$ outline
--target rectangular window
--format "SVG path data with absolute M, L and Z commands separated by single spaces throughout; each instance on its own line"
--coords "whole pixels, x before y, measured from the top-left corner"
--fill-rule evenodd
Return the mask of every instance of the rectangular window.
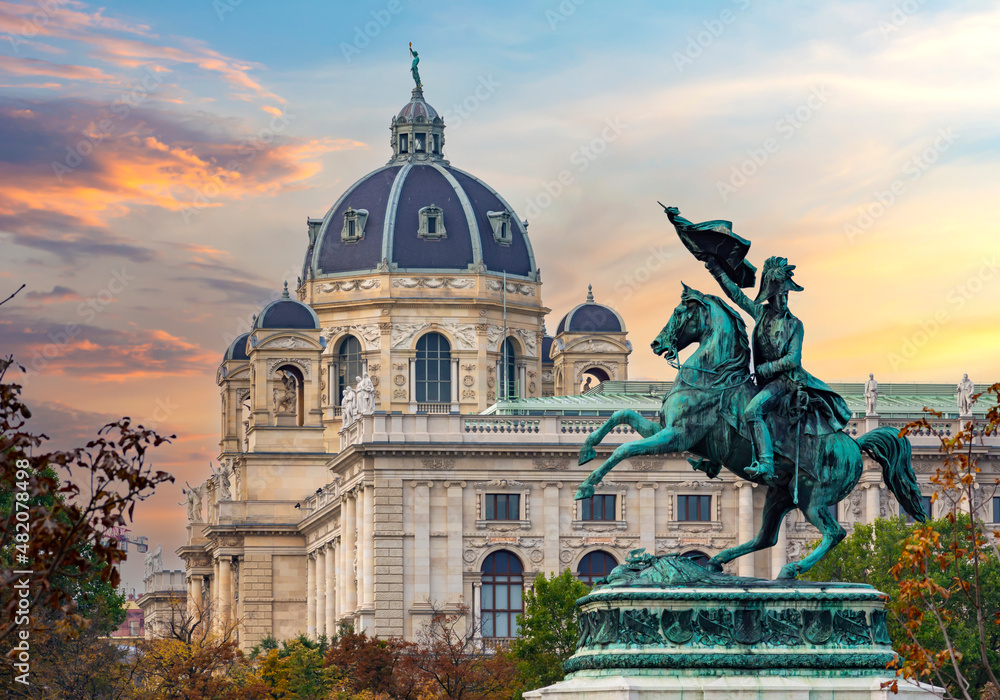
M 992 502 L 992 522 L 996 523 L 1000 523 L 1000 497 L 993 497 Z
M 678 511 L 677 521 L 711 521 L 711 495 L 680 495 L 677 497 Z
M 356 237 L 356 221 L 351 218 L 348 222 L 348 237 L 352 238 Z
M 439 139 L 439 134 L 432 134 L 432 150 L 434 154 L 438 154 L 440 152 Z
M 437 234 L 437 216 L 428 216 L 427 221 L 427 234 Z
M 139 635 L 139 624 L 138 620 L 133 620 L 129 622 L 130 628 L 130 636 L 135 637 Z
M 581 519 L 584 521 L 616 521 L 616 495 L 610 495 L 600 494 L 592 497 L 581 500 Z
M 426 141 L 425 140 L 425 134 L 419 133 L 414 134 L 415 151 L 418 153 L 424 153 Z
M 399 147 L 400 153 L 408 153 L 408 134 L 400 134 L 399 139 Z
M 520 520 L 520 494 L 485 494 L 485 520 Z
M 925 513 L 929 519 L 933 517 L 932 504 L 932 496 L 922 496 L 921 499 Z M 899 506 L 899 515 L 906 517 L 906 523 L 912 523 L 916 521 L 908 514 L 907 514 L 901 503 Z

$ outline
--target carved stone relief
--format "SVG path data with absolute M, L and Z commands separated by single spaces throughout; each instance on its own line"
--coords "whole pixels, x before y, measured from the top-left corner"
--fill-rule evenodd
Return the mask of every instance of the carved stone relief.
M 516 294 L 529 296 L 534 294 L 534 286 L 532 285 L 519 282 L 507 282 L 506 287 L 507 294 Z M 488 280 L 485 287 L 490 291 L 499 292 L 503 290 L 505 284 L 500 280 Z
M 324 334 L 328 340 L 343 332 L 351 333 L 362 338 L 365 345 L 365 349 L 372 350 L 376 350 L 381 348 L 381 334 L 378 323 L 370 324 L 357 324 L 346 326 L 337 326 L 324 328 Z
M 329 293 L 355 291 L 376 289 L 380 288 L 380 280 L 376 278 L 371 278 L 367 279 L 340 280 L 323 283 L 318 286 L 318 291 L 322 293 Z
M 420 278 L 405 278 L 394 278 L 391 285 L 395 288 L 403 288 L 412 289 L 416 288 L 439 289 L 471 289 L 475 287 L 475 280 L 470 278 L 418 277 Z

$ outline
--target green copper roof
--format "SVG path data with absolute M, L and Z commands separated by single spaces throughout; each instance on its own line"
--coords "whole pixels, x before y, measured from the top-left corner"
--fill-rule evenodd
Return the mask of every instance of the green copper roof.
M 645 414 L 655 415 L 659 411 L 663 397 L 674 384 L 669 381 L 606 381 L 579 395 L 543 397 L 518 400 L 501 401 L 484 411 L 485 415 L 554 414 L 563 415 L 608 415 L 617 410 L 631 408 Z M 922 416 L 925 407 L 942 412 L 946 418 L 958 418 L 955 384 L 905 383 L 881 383 L 876 407 L 882 419 L 912 419 Z M 865 411 L 864 382 L 851 383 L 830 383 L 830 387 L 845 399 L 855 418 L 864 417 Z M 978 404 L 973 406 L 973 415 L 982 416 L 990 402 L 984 401 L 981 408 Z M 988 385 L 976 385 L 976 391 L 983 391 Z

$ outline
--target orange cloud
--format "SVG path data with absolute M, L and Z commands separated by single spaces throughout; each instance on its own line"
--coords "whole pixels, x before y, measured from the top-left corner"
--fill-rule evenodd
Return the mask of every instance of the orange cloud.
M 7 56 L 0 56 L 0 71 L 12 75 L 37 76 L 49 76 L 73 80 L 84 80 L 109 83 L 116 81 L 114 77 L 95 67 L 60 64 L 56 64 L 40 60 Z

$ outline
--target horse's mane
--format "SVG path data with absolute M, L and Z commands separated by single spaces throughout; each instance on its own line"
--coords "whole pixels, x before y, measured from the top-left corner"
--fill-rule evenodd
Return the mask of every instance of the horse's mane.
M 718 367 L 719 374 L 718 384 L 731 384 L 733 380 L 749 375 L 749 368 L 751 355 L 749 339 L 743 318 L 727 303 L 717 296 L 701 293 L 701 297 L 722 311 L 728 318 L 735 332 L 735 339 L 734 356 Z

